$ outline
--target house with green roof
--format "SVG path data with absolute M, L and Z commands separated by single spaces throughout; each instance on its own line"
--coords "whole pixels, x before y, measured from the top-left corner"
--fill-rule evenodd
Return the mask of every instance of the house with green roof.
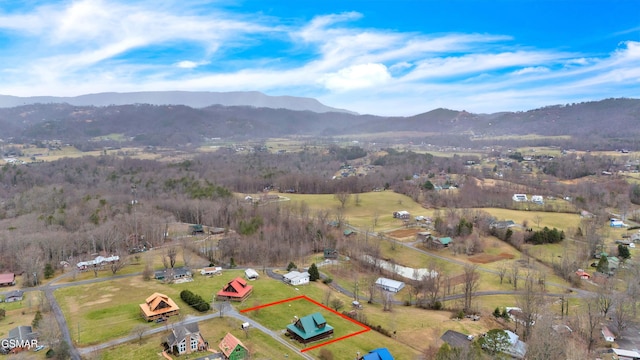
M 291 337 L 304 344 L 320 340 L 328 337 L 333 334 L 333 327 L 327 324 L 325 318 L 318 312 L 317 312 L 310 315 L 297 319 L 296 322 L 287 326 L 287 332 Z
M 433 242 L 436 247 L 448 247 L 452 242 L 452 238 L 450 237 L 444 237 L 440 238 L 433 238 Z

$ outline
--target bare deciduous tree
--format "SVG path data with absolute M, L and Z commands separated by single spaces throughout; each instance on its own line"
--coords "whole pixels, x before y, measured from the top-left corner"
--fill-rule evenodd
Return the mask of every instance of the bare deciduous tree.
M 464 301 L 463 310 L 466 312 L 470 312 L 472 308 L 472 302 L 474 294 L 478 288 L 479 282 L 479 276 L 477 272 L 478 265 L 468 264 L 464 266 L 463 282 L 464 280 Z
M 148 327 L 144 325 L 140 324 L 133 328 L 132 333 L 138 340 L 139 345 L 142 345 L 143 341 L 143 338 L 145 333 L 148 329 Z
M 168 260 L 168 264 L 170 268 L 174 268 L 175 264 L 176 264 L 177 254 L 178 252 L 176 247 L 175 246 L 171 246 L 166 249 L 165 256 Z
M 622 338 L 622 334 L 627 328 L 630 324 L 635 318 L 633 312 L 633 304 L 636 300 L 630 297 L 625 294 L 618 293 L 615 298 L 613 307 L 612 312 L 612 317 L 613 323 L 616 328 L 618 338 Z
M 340 208 L 343 209 L 344 209 L 347 202 L 351 196 L 351 194 L 347 192 L 339 192 L 334 195 L 334 198 L 338 200 L 340 204 Z
M 508 269 L 507 265 L 506 260 L 501 260 L 503 261 L 500 261 L 497 268 L 498 274 L 500 280 L 500 284 L 504 283 L 503 282 L 503 280 L 506 274 Z

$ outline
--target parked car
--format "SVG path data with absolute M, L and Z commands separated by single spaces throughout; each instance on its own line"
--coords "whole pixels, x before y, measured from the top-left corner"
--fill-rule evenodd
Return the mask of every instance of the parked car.
M 45 347 L 45 345 L 39 345 L 33 350 L 36 352 L 43 350 Z

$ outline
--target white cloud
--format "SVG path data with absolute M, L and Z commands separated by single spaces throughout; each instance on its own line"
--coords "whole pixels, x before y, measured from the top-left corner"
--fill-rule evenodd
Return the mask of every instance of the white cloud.
M 179 62 L 174 65 L 178 67 L 179 68 L 188 69 L 192 69 L 196 68 L 200 66 L 209 64 L 209 62 L 207 61 L 194 62 L 194 61 L 185 60 Z
M 16 13 L 0 12 L 0 29 L 14 40 L 0 50 L 0 93 L 25 96 L 36 95 L 76 95 L 106 91 L 177 90 L 256 90 L 276 95 L 301 95 L 319 98 L 329 105 L 367 113 L 407 115 L 441 107 L 478 111 L 519 110 L 552 103 L 562 103 L 616 96 L 640 96 L 640 89 L 632 90 L 640 80 L 640 43 L 632 41 L 622 42 L 608 54 L 582 54 L 535 47 L 539 44 L 514 45 L 510 35 L 463 33 L 430 34 L 357 27 L 362 14 L 354 12 L 317 16 L 306 23 L 255 14 L 231 13 L 207 2 L 90 0 L 69 0 Z M 276 51 L 266 45 L 277 41 Z
M 392 78 L 384 64 L 368 63 L 366 64 L 355 65 L 341 69 L 337 72 L 322 76 L 319 80 L 327 89 L 334 91 L 346 91 L 371 87 L 381 85 L 389 81 Z
M 547 73 L 551 70 L 549 68 L 542 66 L 536 66 L 534 67 L 526 67 L 521 69 L 514 72 L 515 75 L 538 74 L 543 73 Z

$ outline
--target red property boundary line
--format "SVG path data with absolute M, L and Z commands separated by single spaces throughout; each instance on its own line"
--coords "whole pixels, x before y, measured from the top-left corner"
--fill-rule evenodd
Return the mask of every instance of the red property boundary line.
M 302 352 L 305 352 L 342 340 L 370 331 L 371 329 L 367 326 L 359 322 L 324 305 L 310 298 L 305 295 L 298 296 L 282 300 L 246 309 L 239 311 L 242 313 L 250 312 L 255 310 L 285 303 L 297 300 L 305 300 L 330 312 L 337 315 L 342 318 L 355 324 L 361 327 L 363 329 L 354 333 L 342 336 L 338 338 L 323 342 L 310 347 L 299 350 Z

